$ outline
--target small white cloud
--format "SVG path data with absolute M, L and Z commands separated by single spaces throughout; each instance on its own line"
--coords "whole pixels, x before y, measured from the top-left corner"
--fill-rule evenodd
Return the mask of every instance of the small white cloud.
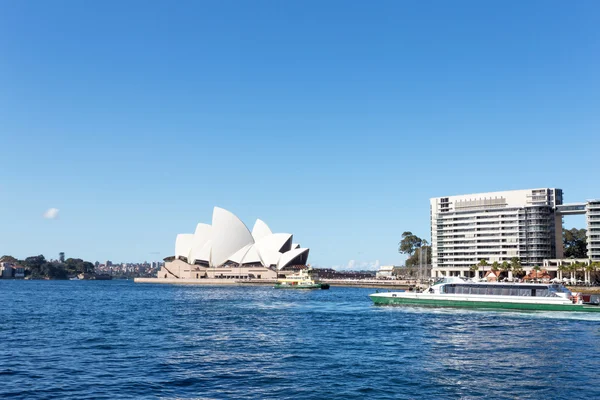
M 59 213 L 59 209 L 55 208 L 49 208 L 43 215 L 44 218 L 47 219 L 55 219 L 57 218 Z

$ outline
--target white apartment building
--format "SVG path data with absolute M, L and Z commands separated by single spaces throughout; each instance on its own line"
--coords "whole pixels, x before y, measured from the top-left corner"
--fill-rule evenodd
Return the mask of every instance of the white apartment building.
M 600 261 L 600 199 L 596 199 L 594 200 L 588 200 L 586 204 L 587 234 L 587 245 L 588 257 L 593 261 Z
M 562 189 L 542 188 L 432 198 L 430 202 L 431 214 L 432 277 L 445 276 L 469 276 L 471 267 L 484 258 L 488 263 L 509 261 L 518 256 L 524 269 L 529 269 L 535 266 L 542 266 L 544 259 L 562 258 L 562 216 L 555 208 L 562 203 Z

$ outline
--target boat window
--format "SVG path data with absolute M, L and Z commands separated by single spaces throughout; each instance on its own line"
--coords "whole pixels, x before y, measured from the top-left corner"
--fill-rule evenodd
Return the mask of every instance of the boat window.
M 503 287 L 502 287 L 501 291 L 501 295 L 508 296 L 509 296 L 511 291 L 510 288 L 511 287 L 505 286 Z
M 510 295 L 513 296 L 518 296 L 519 294 L 519 289 L 517 287 L 514 287 L 510 288 Z
M 522 296 L 531 296 L 531 289 L 525 288 L 519 288 L 519 295 Z

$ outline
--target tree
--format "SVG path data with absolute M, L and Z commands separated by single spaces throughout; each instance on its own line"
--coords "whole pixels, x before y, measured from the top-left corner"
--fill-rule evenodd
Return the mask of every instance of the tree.
M 482 266 L 482 271 L 485 272 L 485 266 L 487 266 L 489 265 L 485 259 L 481 259 L 477 265 L 476 266 L 478 271 L 480 266 L 481 268 Z
M 14 257 L 9 255 L 5 255 L 0 258 L 0 262 L 4 262 L 14 264 L 18 263 L 18 260 Z
M 587 269 L 588 272 L 590 272 L 590 281 L 592 281 L 592 273 L 595 277 L 597 271 L 600 269 L 600 262 L 596 261 L 589 264 L 586 269 Z
M 587 258 L 587 242 L 586 229 L 581 229 L 573 228 L 569 230 L 563 230 L 563 236 L 564 258 Z
M 500 268 L 502 272 L 507 274 L 508 277 L 508 271 L 512 270 L 511 269 L 511 267 L 507 261 L 503 261 L 500 267 Z
M 423 245 L 423 240 L 410 232 L 411 231 L 407 231 L 402 234 L 402 239 L 399 245 L 398 252 L 401 253 L 407 254 L 411 257 L 415 252 L 415 251 Z
M 45 257 L 42 255 L 34 256 L 28 257 L 20 263 L 28 270 L 29 270 L 29 274 L 35 277 L 42 275 L 44 275 L 41 270 L 42 266 L 46 263 Z
M 416 249 L 414 253 L 406 260 L 405 264 L 407 267 L 416 266 L 420 266 L 420 255 L 423 250 L 423 265 L 427 265 L 431 264 L 432 252 L 431 246 L 425 245 L 421 247 Z M 427 243 L 425 240 L 423 243 Z
M 474 272 L 474 277 L 476 272 L 477 273 L 479 269 L 479 265 L 474 265 L 470 267 L 470 271 Z
M 563 277 L 564 277 L 564 273 L 569 272 L 569 266 L 564 265 L 560 265 L 557 269 L 559 269 L 557 270 L 563 273 Z
M 515 275 L 519 276 L 519 277 L 523 275 L 523 269 L 519 257 L 512 257 L 510 263 L 511 268 L 515 274 Z
M 577 271 L 578 271 L 580 267 L 578 262 L 575 262 L 570 265 L 569 265 L 568 269 L 570 273 L 570 276 L 571 280 L 576 279 L 577 277 Z

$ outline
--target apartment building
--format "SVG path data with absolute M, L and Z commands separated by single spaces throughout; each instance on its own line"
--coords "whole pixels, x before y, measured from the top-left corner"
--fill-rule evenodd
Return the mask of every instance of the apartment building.
M 589 259 L 593 261 L 600 261 L 600 199 L 596 199 L 594 200 L 588 200 L 586 204 L 587 235 L 587 250 Z
M 544 259 L 562 258 L 562 215 L 556 211 L 556 207 L 562 204 L 562 189 L 542 188 L 432 198 L 430 202 L 431 212 L 432 276 L 469 276 L 471 267 L 484 258 L 488 263 L 508 261 L 518 256 L 524 268 L 543 265 Z

